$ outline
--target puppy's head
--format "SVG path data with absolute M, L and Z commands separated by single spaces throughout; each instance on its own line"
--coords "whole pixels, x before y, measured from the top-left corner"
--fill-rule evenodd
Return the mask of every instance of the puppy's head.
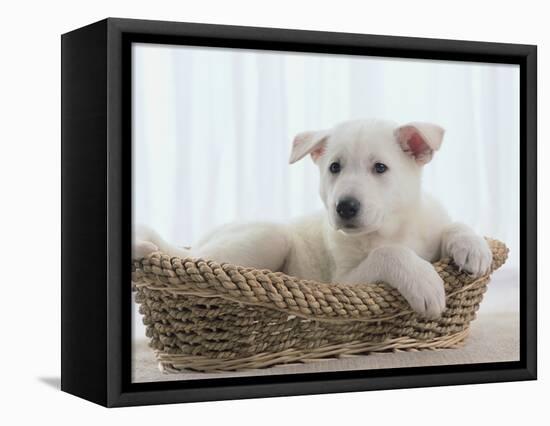
M 399 126 L 390 122 L 380 121 L 360 120 L 343 123 L 329 130 L 313 131 L 301 133 L 295 137 L 290 158 L 291 164 L 299 160 L 309 154 L 320 170 L 320 195 L 327 210 L 330 224 L 336 229 L 349 234 L 358 234 L 378 231 L 394 213 L 401 212 L 420 198 L 421 167 L 430 161 L 434 153 L 441 145 L 444 131 L 440 126 L 428 123 L 411 123 Z

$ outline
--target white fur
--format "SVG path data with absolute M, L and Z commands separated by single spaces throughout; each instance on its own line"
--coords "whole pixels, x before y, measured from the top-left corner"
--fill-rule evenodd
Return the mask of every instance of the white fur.
M 451 255 L 458 267 L 476 276 L 484 275 L 489 269 L 492 257 L 486 241 L 465 225 L 452 222 L 441 205 L 421 191 L 422 166 L 429 161 L 442 142 L 443 129 L 430 123 L 411 123 L 401 126 L 387 121 L 361 120 L 342 123 L 333 129 L 302 133 L 294 140 L 290 160 L 291 164 L 309 154 L 320 169 L 320 196 L 326 208 L 325 212 L 305 217 L 286 225 L 266 223 L 230 224 L 213 231 L 194 245 L 191 251 L 175 247 L 165 242 L 154 232 L 144 228 L 135 231 L 134 256 L 141 257 L 158 249 L 171 255 L 199 257 L 251 267 L 269 269 L 312 280 L 350 284 L 369 282 L 386 282 L 400 291 L 414 310 L 428 317 L 438 317 L 445 308 L 443 282 L 430 263 L 445 255 Z M 335 209 L 339 201 L 351 196 L 360 202 L 360 210 L 352 220 L 342 220 Z M 374 165 L 377 161 L 388 166 L 387 171 L 381 174 L 374 172 Z M 329 172 L 330 164 L 336 161 L 341 164 L 341 171 L 336 174 Z

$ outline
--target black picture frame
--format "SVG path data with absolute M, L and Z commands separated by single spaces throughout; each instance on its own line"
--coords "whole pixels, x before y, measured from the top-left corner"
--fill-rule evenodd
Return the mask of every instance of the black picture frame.
M 109 18 L 62 35 L 62 368 L 61 389 L 107 407 L 341 392 L 525 380 L 536 380 L 537 316 L 536 308 L 537 276 L 537 160 L 537 46 L 526 45 L 337 33 Z M 130 283 L 131 248 L 131 44 L 138 42 L 374 56 L 515 64 L 520 65 L 520 244 L 520 361 L 512 362 L 321 373 L 146 383 L 130 383 L 131 288 Z

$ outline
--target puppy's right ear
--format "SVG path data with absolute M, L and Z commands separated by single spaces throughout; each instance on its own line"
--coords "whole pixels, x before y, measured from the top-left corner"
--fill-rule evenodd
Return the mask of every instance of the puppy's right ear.
M 300 133 L 295 137 L 292 145 L 292 149 L 289 161 L 290 165 L 301 159 L 308 154 L 310 154 L 315 164 L 319 158 L 323 155 L 326 147 L 326 143 L 330 132 L 326 130 L 321 131 L 309 131 Z
M 432 160 L 434 152 L 440 148 L 444 134 L 444 129 L 437 125 L 429 123 L 414 122 L 399 127 L 395 131 L 395 135 L 403 151 L 415 159 L 418 165 L 423 165 Z

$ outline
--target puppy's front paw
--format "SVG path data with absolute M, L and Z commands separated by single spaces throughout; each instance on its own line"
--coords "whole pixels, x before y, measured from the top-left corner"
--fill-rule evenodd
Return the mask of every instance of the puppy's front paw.
M 134 259 L 140 259 L 145 257 L 154 252 L 159 250 L 157 246 L 151 242 L 142 240 L 136 240 L 133 245 L 133 251 L 132 255 Z
M 466 233 L 464 234 L 458 234 L 454 236 L 447 242 L 446 253 L 450 255 L 459 270 L 463 270 L 475 277 L 479 277 L 488 273 L 490 269 L 492 261 L 492 253 L 485 239 L 475 234 Z
M 445 308 L 446 304 L 444 285 L 443 281 L 432 265 L 428 262 L 423 260 L 419 262 L 414 274 L 407 279 L 407 286 L 400 290 L 402 294 L 416 313 L 428 318 L 436 318 L 440 317 Z

